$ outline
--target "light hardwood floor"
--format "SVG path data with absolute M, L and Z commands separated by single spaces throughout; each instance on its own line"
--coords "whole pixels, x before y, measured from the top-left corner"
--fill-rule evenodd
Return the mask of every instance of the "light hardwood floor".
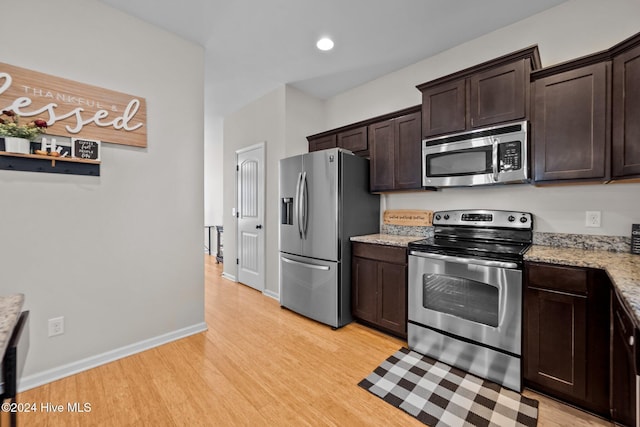
M 423 426 L 418 421 L 360 388 L 356 384 L 390 355 L 406 343 L 356 323 L 335 331 L 279 307 L 278 302 L 250 288 L 221 278 L 221 265 L 216 265 L 214 257 L 205 256 L 205 313 L 208 331 L 158 347 L 22 393 L 18 397 L 19 403 L 37 403 L 38 412 L 19 414 L 18 423 L 22 426 L 309 426 Z M 540 400 L 539 426 L 605 426 L 609 423 L 526 390 L 526 395 Z M 66 407 L 68 402 L 90 403 L 91 411 L 82 413 L 47 413 L 40 410 L 42 403 L 62 404 Z M 1 425 L 7 425 L 5 413 Z

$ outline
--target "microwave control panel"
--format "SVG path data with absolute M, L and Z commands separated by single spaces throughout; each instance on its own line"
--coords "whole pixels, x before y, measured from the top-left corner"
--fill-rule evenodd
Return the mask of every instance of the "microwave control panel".
M 515 141 L 511 142 L 506 142 L 498 144 L 499 170 L 504 171 L 518 170 L 522 168 L 522 145 L 520 141 Z

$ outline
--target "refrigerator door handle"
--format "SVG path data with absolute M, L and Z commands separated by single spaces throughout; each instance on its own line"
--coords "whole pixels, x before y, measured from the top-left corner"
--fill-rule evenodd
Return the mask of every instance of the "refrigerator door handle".
M 295 211 L 295 220 L 297 225 L 300 238 L 302 239 L 302 235 L 301 212 L 301 193 L 302 173 L 299 173 L 296 188 L 296 195 L 295 204 L 296 202 Z
M 308 194 L 307 179 L 306 172 L 303 172 L 302 177 L 302 188 L 301 193 L 303 196 L 301 199 L 302 208 L 303 236 L 306 239 L 308 227 Z
M 287 263 L 297 265 L 303 266 L 308 268 L 326 271 L 330 270 L 329 266 L 306 263 L 290 259 L 283 256 L 282 255 L 282 260 Z

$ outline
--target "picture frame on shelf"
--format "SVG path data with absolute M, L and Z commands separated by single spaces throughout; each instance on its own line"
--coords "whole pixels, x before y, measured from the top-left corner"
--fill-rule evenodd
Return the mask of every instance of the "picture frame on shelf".
M 101 142 L 100 140 L 96 140 L 81 138 L 71 138 L 71 153 L 72 157 L 100 161 Z

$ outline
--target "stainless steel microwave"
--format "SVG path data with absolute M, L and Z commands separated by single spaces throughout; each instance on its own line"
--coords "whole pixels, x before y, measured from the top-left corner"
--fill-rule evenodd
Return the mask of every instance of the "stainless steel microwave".
M 422 140 L 422 159 L 423 185 L 427 187 L 447 187 L 484 185 L 529 182 L 528 145 L 528 121 L 518 122 L 475 130 L 468 132 L 426 139 Z

